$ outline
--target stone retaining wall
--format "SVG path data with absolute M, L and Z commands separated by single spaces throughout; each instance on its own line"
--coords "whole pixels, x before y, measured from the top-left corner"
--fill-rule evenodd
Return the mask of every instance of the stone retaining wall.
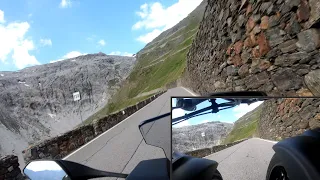
M 320 98 L 275 98 L 273 99 L 267 100 L 263 103 L 261 116 L 258 123 L 260 137 L 265 139 L 276 140 L 278 141 L 282 139 L 302 134 L 305 131 L 309 129 L 320 128 Z
M 320 44 L 320 0 L 314 0 L 209 0 L 201 23 L 199 29 L 187 56 L 187 67 L 184 75 L 187 86 L 191 88 L 194 92 L 204 95 L 210 93 L 222 91 L 232 91 L 255 90 L 265 91 L 270 96 L 320 96 L 320 54 L 319 50 Z
M 185 153 L 185 154 L 195 157 L 201 158 L 209 155 L 222 150 L 237 144 L 242 142 L 248 139 L 242 139 L 244 140 L 235 141 L 235 142 L 223 145 L 214 146 L 210 148 L 199 149 L 194 151 L 192 151 Z
M 100 134 L 114 126 L 148 104 L 161 95 L 166 92 L 164 91 L 162 92 L 134 105 L 122 110 L 118 112 L 93 121 L 93 123 L 83 126 L 68 132 L 60 136 L 45 140 L 38 143 L 34 145 L 23 151 L 24 161 L 27 163 L 33 160 L 40 159 L 60 159 L 64 157 L 80 147 L 93 139 Z
M 24 177 L 21 172 L 20 167 L 19 169 L 18 157 L 13 155 L 6 155 L 8 156 L 1 157 L 0 160 L 0 180 L 23 180 L 24 178 Z

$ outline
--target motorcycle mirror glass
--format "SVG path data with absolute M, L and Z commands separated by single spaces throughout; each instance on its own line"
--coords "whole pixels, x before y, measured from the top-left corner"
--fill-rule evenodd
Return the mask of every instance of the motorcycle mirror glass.
M 139 126 L 140 131 L 146 143 L 146 144 L 157 147 L 161 148 L 164 152 L 169 161 L 171 160 L 171 113 L 168 113 L 142 122 Z
M 51 180 L 71 180 L 68 175 L 59 164 L 58 165 L 55 161 L 43 160 L 40 161 L 33 161 L 28 164 L 24 169 L 23 172 L 29 179 L 34 180 L 40 180 L 44 179 Z

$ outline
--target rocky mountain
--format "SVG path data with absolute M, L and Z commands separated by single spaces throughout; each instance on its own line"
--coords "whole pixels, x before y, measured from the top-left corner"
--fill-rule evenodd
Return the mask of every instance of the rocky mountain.
M 187 152 L 199 149 L 215 146 L 220 144 L 229 133 L 231 130 L 233 126 L 233 124 L 216 121 L 212 122 L 204 123 L 201 124 L 181 127 L 179 128 L 173 128 L 172 131 L 172 142 L 173 150 L 180 152 Z
M 0 72 L 0 156 L 7 154 L 17 154 L 22 161 L 21 153 L 28 145 L 40 140 L 55 136 L 72 129 L 88 117 L 100 109 L 107 103 L 111 96 L 117 89 L 122 81 L 129 75 L 136 61 L 135 57 L 110 56 L 103 53 L 85 55 L 53 63 L 26 68 L 15 72 Z M 73 95 L 74 92 L 79 92 L 82 100 L 74 102 Z

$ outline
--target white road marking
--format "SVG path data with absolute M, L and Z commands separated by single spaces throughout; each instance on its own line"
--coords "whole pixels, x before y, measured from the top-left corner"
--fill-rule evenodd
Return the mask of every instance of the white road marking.
M 200 96 L 194 93 L 188 89 L 184 87 L 180 87 L 182 88 L 192 95 L 193 96 Z
M 73 152 L 62 159 L 63 160 L 65 160 L 71 156 L 79 151 L 83 148 L 90 144 L 91 143 L 105 134 L 109 131 L 118 126 L 125 121 L 137 113 L 144 108 L 148 106 L 153 102 L 155 101 L 152 101 L 152 102 L 145 106 L 140 109 L 125 119 L 123 120 L 119 123 L 114 126 L 101 134 L 84 145 L 82 146 L 78 149 Z
M 274 143 L 278 143 L 278 141 L 273 141 L 259 138 L 254 138 L 252 139 L 256 139 L 268 142 L 276 144 Z

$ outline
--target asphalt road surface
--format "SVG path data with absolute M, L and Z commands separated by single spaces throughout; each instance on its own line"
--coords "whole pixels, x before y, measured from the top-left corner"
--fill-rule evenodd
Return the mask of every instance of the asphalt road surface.
M 261 139 L 257 138 L 253 138 L 223 150 L 213 154 L 205 157 L 205 158 L 217 161 L 219 163 L 218 168 L 219 172 L 221 173 L 224 180 L 265 180 L 266 176 L 267 169 L 270 161 L 274 153 L 272 147 L 276 142 Z
M 156 158 L 163 158 L 165 155 L 162 149 L 145 144 L 138 128 L 139 123 L 147 119 L 170 112 L 171 100 L 170 96 L 192 96 L 192 93 L 184 88 L 175 88 L 169 90 L 149 104 L 132 115 L 120 123 L 88 143 L 66 157 L 63 159 L 84 164 L 93 168 L 112 172 L 125 173 L 130 173 L 140 161 Z M 170 123 L 169 118 L 167 123 Z M 115 178 L 107 178 L 110 179 L 117 179 Z

